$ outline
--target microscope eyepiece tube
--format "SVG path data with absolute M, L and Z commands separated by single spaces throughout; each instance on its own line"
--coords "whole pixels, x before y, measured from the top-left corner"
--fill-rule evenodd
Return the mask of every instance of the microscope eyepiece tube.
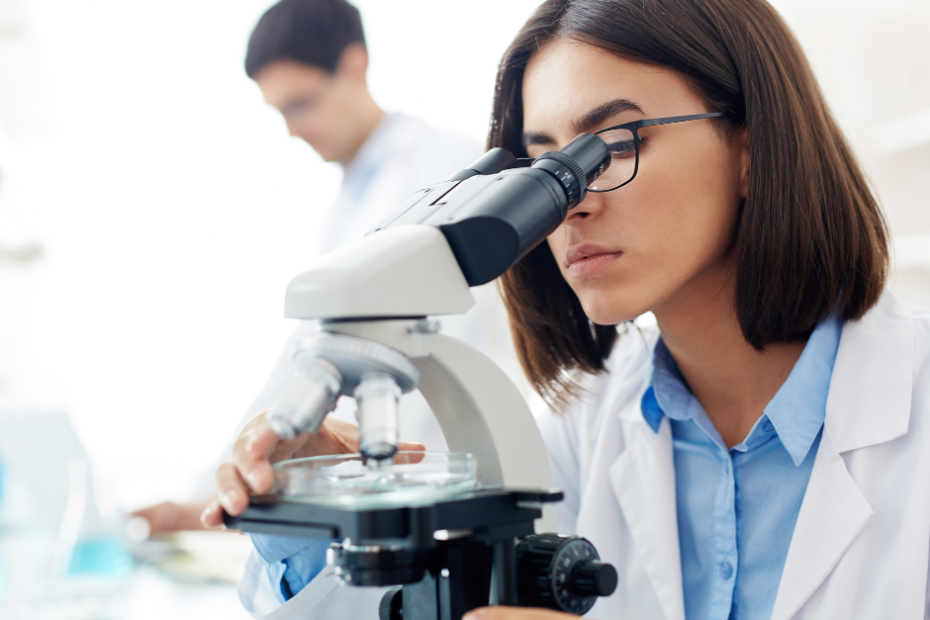
M 360 453 L 367 459 L 382 461 L 391 458 L 396 453 L 399 440 L 399 399 L 402 392 L 395 379 L 387 374 L 369 374 L 363 378 L 353 393 L 359 404 L 356 413 L 359 424 Z
M 607 144 L 597 135 L 582 132 L 561 150 L 543 154 L 528 167 L 503 149 L 494 148 L 469 168 L 457 173 L 451 180 L 421 190 L 376 228 L 374 232 L 391 227 L 418 224 L 435 226 L 443 232 L 469 286 L 482 285 L 500 276 L 546 239 L 585 198 L 589 185 L 610 166 L 611 154 Z
M 298 370 L 282 398 L 269 415 L 269 423 L 274 431 L 283 439 L 291 439 L 304 432 L 317 433 L 328 413 L 334 408 L 337 397 L 341 389 L 343 380 L 338 370 L 334 365 L 322 358 L 314 358 L 310 361 L 298 364 Z

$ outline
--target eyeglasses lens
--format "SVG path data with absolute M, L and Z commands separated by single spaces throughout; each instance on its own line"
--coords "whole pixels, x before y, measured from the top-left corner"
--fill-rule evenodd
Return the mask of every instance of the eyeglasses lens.
M 616 129 L 596 134 L 606 143 L 611 155 L 610 165 L 588 188 L 592 191 L 610 191 L 630 181 L 635 173 L 636 169 L 636 138 L 633 132 L 627 129 Z

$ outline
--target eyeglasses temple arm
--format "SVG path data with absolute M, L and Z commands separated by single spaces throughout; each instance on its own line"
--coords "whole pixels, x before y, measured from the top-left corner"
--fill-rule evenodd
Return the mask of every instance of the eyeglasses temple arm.
M 724 116 L 724 113 L 706 113 L 702 114 L 681 116 L 652 119 L 647 119 L 640 121 L 640 126 L 644 127 L 671 124 L 704 119 Z

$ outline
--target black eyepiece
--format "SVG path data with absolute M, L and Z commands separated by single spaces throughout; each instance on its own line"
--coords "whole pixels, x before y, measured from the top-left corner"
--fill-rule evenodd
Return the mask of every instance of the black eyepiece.
M 574 159 L 584 172 L 586 187 L 605 171 L 610 163 L 610 153 L 608 147 L 601 138 L 593 134 L 582 133 L 565 146 L 560 152 Z
M 584 199 L 588 186 L 610 165 L 610 153 L 605 143 L 597 135 L 582 133 L 574 139 L 560 151 L 546 153 L 536 160 L 532 167 L 546 170 L 557 179 L 565 191 L 568 202 L 566 211 L 571 209 Z

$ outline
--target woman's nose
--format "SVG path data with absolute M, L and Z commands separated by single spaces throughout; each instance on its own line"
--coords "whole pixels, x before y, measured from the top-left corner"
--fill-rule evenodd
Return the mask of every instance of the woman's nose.
M 566 222 L 570 222 L 574 220 L 582 220 L 595 216 L 602 211 L 605 205 L 605 198 L 610 194 L 588 192 L 582 202 L 569 211 Z

